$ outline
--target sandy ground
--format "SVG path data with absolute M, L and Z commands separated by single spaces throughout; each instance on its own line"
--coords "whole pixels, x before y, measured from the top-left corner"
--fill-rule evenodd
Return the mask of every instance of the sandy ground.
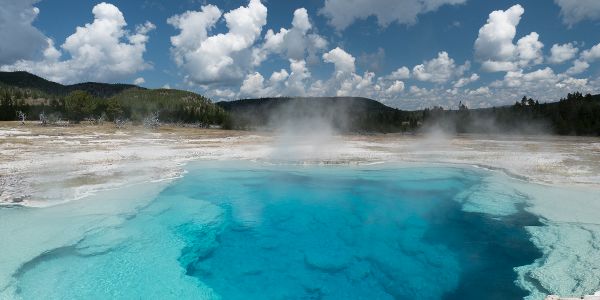
M 33 206 L 45 206 L 80 198 L 98 190 L 113 188 L 128 184 L 167 179 L 180 176 L 184 162 L 200 159 L 245 159 L 277 162 L 284 161 L 307 163 L 370 163 L 388 161 L 407 161 L 475 164 L 504 170 L 515 175 L 525 177 L 537 182 L 559 185 L 600 186 L 600 139 L 568 137 L 508 137 L 465 136 L 449 137 L 438 133 L 416 136 L 394 134 L 365 136 L 342 136 L 316 132 L 308 134 L 280 134 L 169 127 L 152 130 L 136 127 L 117 129 L 113 126 L 41 127 L 34 124 L 21 125 L 10 122 L 0 122 L 0 203 Z

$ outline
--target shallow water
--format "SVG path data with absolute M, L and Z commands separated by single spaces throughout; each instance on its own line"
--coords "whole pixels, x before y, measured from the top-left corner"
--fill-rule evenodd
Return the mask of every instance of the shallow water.
M 168 187 L 154 200 L 121 223 L 89 232 L 77 243 L 50 251 L 27 263 L 15 274 L 18 295 L 25 299 L 132 299 L 190 299 L 195 298 L 258 299 L 518 299 L 528 295 L 515 284 L 517 277 L 513 267 L 529 264 L 542 255 L 530 241 L 525 226 L 541 226 L 537 218 L 525 212 L 517 200 L 499 213 L 482 213 L 482 201 L 494 204 L 498 197 L 519 198 L 523 195 L 512 195 L 509 188 L 500 195 L 497 190 L 485 192 L 492 179 L 491 172 L 471 168 L 413 167 L 386 165 L 362 167 L 275 166 L 253 163 L 228 162 L 191 164 L 186 175 Z M 472 203 L 464 199 L 475 193 L 479 209 L 472 209 Z

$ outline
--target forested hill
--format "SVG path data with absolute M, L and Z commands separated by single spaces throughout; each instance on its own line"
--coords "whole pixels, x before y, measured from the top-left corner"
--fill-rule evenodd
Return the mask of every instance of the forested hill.
M 210 99 L 192 92 L 167 89 L 146 89 L 133 85 L 123 84 L 83 83 L 71 85 L 62 85 L 26 72 L 0 72 L 0 120 L 5 121 L 15 120 L 28 121 L 38 121 L 42 124 L 56 124 L 65 122 L 76 123 L 86 120 L 95 122 L 112 121 L 121 124 L 130 122 L 147 124 L 150 119 L 153 127 L 161 123 L 190 123 L 203 127 L 214 125 L 228 126 L 229 119 L 227 113 L 220 107 L 214 104 Z
M 22 71 L 17 72 L 0 72 L 0 84 L 3 84 L 7 86 L 38 91 L 49 95 L 60 96 L 65 96 L 71 92 L 78 90 L 84 91 L 96 97 L 107 98 L 117 94 L 125 90 L 133 88 L 140 89 L 144 89 L 135 85 L 123 84 L 112 84 L 88 82 L 71 85 L 64 85 L 54 82 L 45 79 L 30 73 Z
M 296 124 L 300 126 L 318 122 L 321 123 L 325 122 L 337 130 L 347 132 L 392 132 L 405 131 L 416 127 L 421 112 L 409 112 L 389 107 L 377 101 L 365 98 L 351 97 L 316 97 L 314 98 L 275 98 L 247 99 L 228 102 L 218 102 L 217 104 L 231 114 L 232 127 L 242 129 L 255 129 L 259 128 L 274 129 L 291 124 Z

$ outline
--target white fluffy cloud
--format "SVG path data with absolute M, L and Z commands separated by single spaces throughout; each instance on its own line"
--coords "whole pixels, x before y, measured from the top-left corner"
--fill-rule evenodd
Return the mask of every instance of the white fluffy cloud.
M 359 96 L 366 97 L 374 97 L 375 93 L 373 92 L 376 90 L 380 90 L 380 86 L 374 85 L 375 74 L 372 72 L 365 72 L 363 76 L 353 73 L 345 77 L 343 74 L 338 73 L 337 81 L 338 81 L 336 85 L 331 85 L 337 87 L 336 96 L 351 96 L 355 97 Z
M 539 40 L 539 35 L 533 32 L 525 36 L 518 40 L 516 45 L 512 43 L 516 34 L 516 29 L 525 11 L 521 5 L 517 4 L 504 11 L 500 10 L 494 11 L 489 15 L 487 22 L 484 26 L 480 28 L 478 37 L 475 42 L 475 50 L 476 58 L 482 62 L 482 68 L 486 71 L 494 72 L 515 70 L 522 67 L 539 64 L 543 61 L 542 49 L 543 45 Z
M 504 78 L 504 84 L 508 87 L 517 87 L 526 86 L 532 83 L 536 84 L 547 83 L 554 83 L 558 80 L 557 76 L 551 68 L 547 67 L 546 68 L 537 70 L 529 73 L 525 73 L 521 70 L 517 71 L 511 71 L 507 72 Z
M 330 78 L 324 81 L 313 79 L 305 60 L 298 60 L 290 59 L 290 72 L 283 69 L 272 74 L 268 81 L 263 75 L 257 72 L 248 75 L 245 79 L 240 90 L 240 97 L 253 97 L 276 96 L 284 95 L 289 96 L 359 96 L 370 97 L 382 100 L 396 96 L 404 90 L 404 82 L 399 80 L 391 81 L 381 78 L 377 78 L 374 72 L 366 72 L 362 75 L 356 74 L 355 57 L 338 47 L 322 55 L 324 62 L 334 64 L 335 69 Z
M 578 52 L 580 50 L 572 44 L 574 43 L 567 43 L 562 45 L 554 44 L 551 49 L 551 55 L 548 60 L 551 63 L 558 64 L 574 59 Z
M 527 66 L 531 64 L 536 65 L 543 63 L 543 58 L 542 49 L 544 45 L 539 41 L 539 36 L 536 32 L 532 32 L 518 40 L 516 49 L 518 60 L 518 65 L 521 67 Z
M 582 52 L 577 60 L 575 60 L 572 67 L 567 70 L 567 74 L 573 75 L 582 73 L 586 71 L 590 66 L 590 64 L 600 59 L 600 43 L 591 48 Z
M 386 93 L 391 95 L 396 94 L 397 94 L 404 91 L 405 87 L 405 83 L 402 81 L 396 80 L 390 87 L 386 89 Z
M 336 72 L 351 73 L 355 72 L 355 58 L 351 55 L 345 51 L 338 47 L 322 55 L 325 62 L 334 64 Z
M 306 66 L 306 62 L 303 60 L 296 60 L 290 59 L 290 72 L 284 69 L 272 73 L 269 80 L 265 80 L 264 76 L 258 72 L 255 72 L 247 75 L 242 84 L 239 94 L 240 97 L 274 97 L 283 95 L 292 96 L 304 96 L 307 94 L 306 90 L 309 83 L 308 80 L 312 77 Z
M 525 95 L 544 101 L 556 100 L 556 96 L 568 91 L 589 91 L 593 88 L 592 81 L 556 73 L 549 67 L 528 69 L 544 62 L 543 45 L 535 31 L 516 39 L 517 29 L 524 10 L 519 4 L 506 10 L 491 13 L 487 23 L 480 29 L 478 38 L 475 44 L 476 58 L 486 70 L 506 72 L 503 79 L 489 84 L 479 84 L 480 75 L 469 72 L 470 62 L 459 64 L 445 51 L 440 51 L 437 56 L 411 68 L 400 67 L 388 74 L 378 74 L 372 71 L 378 69 L 363 61 L 374 60 L 374 54 L 362 55 L 363 59 L 356 59 L 353 54 L 339 47 L 327 48 L 328 41 L 317 34 L 318 30 L 312 24 L 307 10 L 302 8 L 295 10 L 290 26 L 276 31 L 269 29 L 262 37 L 259 28 L 257 35 L 252 34 L 239 54 L 232 52 L 227 55 L 234 63 L 224 69 L 238 69 L 239 82 L 225 75 L 225 85 L 216 87 L 208 84 L 217 81 L 201 81 L 208 95 L 221 99 L 285 96 L 359 96 L 373 98 L 389 104 L 411 109 L 441 105 L 454 108 L 460 100 L 468 102 L 470 107 L 510 104 Z M 206 6 L 199 12 L 189 12 L 169 21 L 178 28 L 183 27 L 184 19 L 195 16 L 196 20 L 188 24 L 190 30 L 182 29 L 181 34 L 172 39 L 174 57 L 182 66 L 189 62 L 186 53 L 199 52 L 206 40 L 211 40 L 210 31 L 222 17 L 222 12 L 216 6 Z M 575 59 L 580 50 L 573 43 L 553 46 L 547 57 L 549 63 L 558 63 Z M 268 74 L 259 66 L 273 54 L 290 62 L 288 67 Z M 311 69 L 317 61 L 333 64 L 334 70 L 329 77 L 312 78 Z M 590 63 L 600 58 L 600 46 L 581 52 L 577 61 L 585 63 L 584 70 L 588 68 Z M 198 73 L 207 71 L 196 66 Z M 385 24 L 399 20 L 392 19 Z M 180 56 L 176 50 L 182 50 Z
M 560 6 L 561 10 L 561 15 L 564 23 L 570 26 L 574 25 L 574 24 L 584 20 L 600 20 L 600 1 L 594 0 L 555 0 L 555 3 Z
M 404 67 L 401 67 L 396 70 L 389 75 L 388 78 L 392 80 L 402 80 L 410 78 L 410 71 L 406 66 L 402 66 Z
M 581 55 L 582 59 L 588 62 L 593 62 L 599 59 L 600 59 L 600 43 L 591 48 L 591 49 L 583 51 Z
M 308 54 L 308 61 L 315 64 L 319 59 L 318 54 L 326 48 L 328 43 L 324 38 L 312 31 L 312 25 L 310 22 L 307 10 L 304 8 L 299 8 L 294 13 L 291 29 L 282 28 L 277 33 L 270 29 L 266 32 L 265 41 L 262 47 L 255 49 L 254 54 L 254 65 L 259 65 L 272 53 L 283 55 L 286 59 L 303 60 Z
M 256 72 L 255 73 L 247 75 L 240 88 L 240 96 L 245 97 L 243 96 L 254 97 L 263 97 L 269 94 L 269 91 L 265 87 L 264 83 L 265 79 L 260 73 Z
M 489 86 L 493 87 L 492 93 L 500 99 L 504 99 L 505 103 L 511 100 L 515 101 L 519 96 L 526 95 L 542 101 L 556 101 L 559 97 L 563 96 L 568 92 L 578 91 L 585 92 L 592 92 L 599 88 L 589 85 L 589 79 L 575 78 L 565 74 L 557 74 L 549 67 L 536 70 L 531 72 L 515 71 L 510 71 L 506 73 L 503 80 L 494 82 Z
M 47 47 L 43 54 L 43 60 L 20 60 L 12 65 L 2 66 L 2 70 L 26 70 L 52 80 L 64 83 L 70 83 L 86 80 L 111 81 L 118 80 L 150 67 L 143 57 L 148 39 L 148 33 L 156 27 L 150 22 L 137 26 L 135 32 L 129 33 L 125 28 L 127 24 L 123 15 L 116 6 L 104 2 L 95 6 L 92 11 L 94 15 L 94 21 L 82 27 L 77 27 L 76 32 L 67 38 L 61 48 L 69 54 L 70 58 L 65 60 L 60 60 L 63 52 L 55 48 L 52 40 L 47 40 Z
M 490 13 L 486 24 L 480 28 L 478 37 L 475 43 L 475 52 L 478 57 L 483 60 L 500 61 L 506 61 L 513 58 L 515 50 L 515 46 L 513 40 L 516 34 L 516 28 L 524 12 L 524 8 L 520 5 L 515 5 L 505 11 L 499 10 Z
M 223 15 L 228 29 L 227 33 L 208 36 L 210 30 L 221 17 L 221 11 L 214 5 L 203 6 L 200 11 L 189 11 L 183 14 L 174 16 L 168 19 L 169 24 L 180 30 L 179 35 L 171 37 L 172 50 L 175 61 L 187 74 L 187 81 L 199 84 L 207 84 L 241 80 L 248 72 L 252 64 L 252 56 L 251 49 L 262 32 L 262 27 L 266 25 L 267 9 L 259 0 L 250 0 L 248 6 L 242 6 Z
M 338 30 L 343 30 L 357 20 L 365 19 L 371 16 L 375 16 L 380 26 L 386 26 L 393 22 L 401 24 L 413 24 L 417 21 L 418 15 L 437 10 L 442 5 L 447 5 L 461 4 L 466 2 L 466 0 L 325 0 L 325 4 L 320 13 L 330 19 L 330 24 Z
M 590 65 L 588 62 L 581 60 L 577 60 L 573 62 L 573 66 L 569 68 L 566 72 L 567 74 L 572 75 L 579 74 L 584 72 L 588 69 Z
M 141 85 L 145 83 L 145 79 L 143 77 L 140 77 L 136 78 L 133 82 L 133 84 L 137 85 Z
M 456 88 L 460 88 L 465 86 L 471 83 L 476 81 L 480 78 L 478 74 L 474 73 L 469 77 L 467 77 L 461 78 L 454 83 L 453 87 Z
M 17 1 L 2 1 L 0 8 L 0 42 L 0 65 L 6 64 L 10 64 L 22 59 L 31 59 L 37 53 L 47 46 L 47 38 L 36 28 L 32 24 L 39 13 L 39 9 L 33 6 L 38 0 L 21 0 Z
M 202 7 L 201 11 L 188 11 L 180 15 L 173 16 L 167 20 L 167 23 L 179 29 L 180 30 L 180 34 L 176 36 L 172 36 L 170 40 L 173 47 L 172 51 L 178 64 L 183 64 L 187 54 L 196 51 L 208 37 L 208 32 L 216 23 L 220 18 L 222 14 L 218 7 L 211 5 Z
M 285 84 L 285 94 L 293 96 L 306 96 L 306 89 L 307 81 L 311 78 L 311 74 L 306 66 L 306 61 L 302 60 L 296 60 L 290 59 L 290 68 L 291 72 Z
M 489 95 L 490 94 L 490 90 L 489 87 L 480 87 L 474 90 L 470 90 L 466 91 L 467 94 L 473 96 Z
M 454 59 L 450 58 L 447 52 L 443 51 L 438 53 L 438 56 L 432 60 L 426 61 L 422 64 L 414 66 L 412 73 L 415 79 L 422 81 L 427 81 L 437 83 L 444 83 L 455 77 L 463 75 L 465 71 L 470 68 L 470 63 L 467 61 L 464 65 L 458 66 L 455 63 Z

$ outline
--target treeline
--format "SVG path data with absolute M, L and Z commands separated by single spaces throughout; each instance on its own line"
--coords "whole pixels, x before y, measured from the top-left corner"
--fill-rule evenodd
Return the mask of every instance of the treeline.
M 211 125 L 219 125 L 223 127 L 228 127 L 230 122 L 227 113 L 221 108 L 212 103 L 209 99 L 191 92 L 164 89 L 154 90 L 131 88 L 107 98 L 95 96 L 86 91 L 78 90 L 73 91 L 64 96 L 60 95 L 53 95 L 37 90 L 0 85 L 0 120 L 18 120 L 22 118 L 50 123 L 62 120 L 76 123 L 86 120 L 143 123 L 149 118 L 156 118 L 156 121 L 171 123 L 193 123 L 201 127 L 207 127 Z
M 17 88 L 4 85 L 0 85 L 0 121 L 10 121 L 19 119 L 18 113 L 21 112 L 29 116 L 32 115 L 37 115 L 44 111 L 47 107 L 49 111 L 54 110 L 58 111 L 60 106 L 61 106 L 60 97 L 55 97 L 36 90 Z
M 466 105 L 459 103 L 459 110 L 445 110 L 439 107 L 423 110 L 423 121 L 426 127 L 437 127 L 460 133 L 509 133 L 536 134 L 541 133 L 567 135 L 600 136 L 600 95 L 583 94 L 577 92 L 568 95 L 558 102 L 550 103 L 540 103 L 532 98 L 524 97 L 511 106 L 497 107 L 481 109 L 468 109 Z

